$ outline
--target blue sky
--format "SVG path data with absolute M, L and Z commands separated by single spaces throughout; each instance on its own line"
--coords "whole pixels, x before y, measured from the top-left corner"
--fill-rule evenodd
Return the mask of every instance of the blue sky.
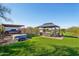
M 53 23 L 65 28 L 73 26 L 79 26 L 79 4 L 67 4 L 69 3 L 66 4 L 62 3 L 64 4 L 59 3 L 61 4 L 57 3 L 59 4 L 53 3 L 49 4 L 51 3 L 43 3 L 43 4 L 41 3 L 37 4 L 39 3 L 33 4 L 35 3 L 27 3 L 25 4 L 2 4 L 4 5 L 11 9 L 12 12 L 10 16 L 9 14 L 8 17 L 10 17 L 14 22 L 12 23 L 17 24 L 22 24 L 26 26 L 35 26 L 33 27 L 41 25 L 44 23 L 52 22 Z M 7 23 L 11 23 L 9 22 L 8 22 Z M 5 23 L 7 22 L 3 22 Z

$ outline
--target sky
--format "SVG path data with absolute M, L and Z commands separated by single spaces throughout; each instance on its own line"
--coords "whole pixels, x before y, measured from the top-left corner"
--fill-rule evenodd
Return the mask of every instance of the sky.
M 66 3 L 24 3 L 26 4 L 22 3 L 18 3 L 20 4 L 14 3 L 16 4 L 7 3 L 9 4 L 3 4 L 5 7 L 6 5 L 6 7 L 11 9 L 11 14 L 10 15 L 8 14 L 6 15 L 14 21 L 12 22 L 8 22 L 2 21 L 2 23 L 6 23 L 21 24 L 26 26 L 26 27 L 30 26 L 35 27 L 41 25 L 45 23 L 47 23 L 51 22 L 57 25 L 58 25 L 63 28 L 66 28 L 74 26 L 79 26 L 79 4 L 75 3 L 76 4 L 71 3 L 73 4 L 68 3 L 70 4 Z

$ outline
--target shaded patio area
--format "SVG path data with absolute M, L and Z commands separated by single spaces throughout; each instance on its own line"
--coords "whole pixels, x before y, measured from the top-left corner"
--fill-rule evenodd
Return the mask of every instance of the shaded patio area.
M 40 31 L 40 35 L 43 35 L 53 37 L 60 37 L 61 36 L 60 33 L 60 26 L 56 25 L 52 23 L 46 23 L 40 26 L 38 26 L 38 27 Z

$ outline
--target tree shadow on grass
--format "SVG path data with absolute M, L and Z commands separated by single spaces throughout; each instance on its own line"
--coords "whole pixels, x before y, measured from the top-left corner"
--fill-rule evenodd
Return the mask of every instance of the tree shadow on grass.
M 20 52 L 24 52 L 24 50 L 25 48 L 30 46 L 30 44 L 22 44 L 25 42 L 21 42 L 21 43 L 14 44 L 2 46 L 0 46 L 0 56 L 13 56 L 11 55 L 15 56 L 19 55 Z M 21 54 L 20 53 L 20 55 L 21 55 Z
M 7 46 L 0 46 L 0 56 L 8 56 L 12 53 L 15 52 L 13 51 Z
M 63 46 L 59 46 L 53 45 L 52 47 L 56 48 L 54 49 L 56 50 L 51 50 L 51 53 L 50 51 L 45 49 L 41 54 L 38 55 L 41 56 L 79 56 L 79 48 L 74 48 Z
M 53 45 L 55 49 L 52 54 L 55 56 L 79 56 L 79 48 L 74 48 L 63 46 L 59 46 Z
M 75 48 L 67 47 L 67 46 L 51 45 L 51 47 L 53 47 L 53 48 L 47 48 L 47 47 L 39 47 L 32 44 L 27 44 L 27 45 L 26 44 L 21 44 L 20 42 L 19 44 L 11 45 L 11 46 L 0 46 L 0 54 L 1 56 L 22 56 L 22 55 L 27 55 L 30 56 L 30 55 L 33 55 L 33 56 L 79 56 L 79 48 L 77 48 L 75 47 Z M 53 49 L 54 48 L 54 49 Z

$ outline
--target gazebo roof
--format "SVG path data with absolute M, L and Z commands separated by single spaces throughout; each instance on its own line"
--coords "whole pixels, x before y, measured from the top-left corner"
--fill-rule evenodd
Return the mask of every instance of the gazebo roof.
M 52 23 L 46 23 L 40 26 L 37 27 L 41 28 L 48 28 L 59 27 L 59 26 Z

